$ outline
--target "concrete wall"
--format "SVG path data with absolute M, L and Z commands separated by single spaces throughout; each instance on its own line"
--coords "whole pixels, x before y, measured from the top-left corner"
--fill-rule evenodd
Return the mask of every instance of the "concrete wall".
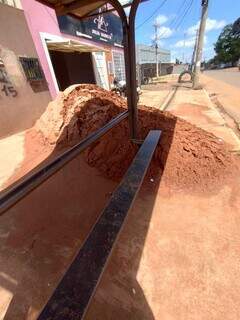
M 154 48 L 150 46 L 139 44 L 137 44 L 136 47 L 136 60 L 137 64 L 154 63 L 156 62 L 156 55 L 155 48 Z M 159 48 L 158 51 L 158 58 L 159 62 L 164 63 L 170 63 L 171 59 L 171 52 L 168 50 L 164 50 L 166 49 Z
M 19 56 L 33 57 L 37 57 L 37 55 L 26 21 L 23 11 L 19 9 L 6 5 L 0 3 L 0 19 L 1 23 L 0 34 L 0 58 L 2 61 L 1 69 L 5 71 L 8 79 L 8 83 L 0 82 L 0 138 L 26 129 L 32 126 L 44 111 L 51 98 L 48 89 L 39 88 L 41 92 L 33 92 L 35 91 L 27 80 L 19 60 Z

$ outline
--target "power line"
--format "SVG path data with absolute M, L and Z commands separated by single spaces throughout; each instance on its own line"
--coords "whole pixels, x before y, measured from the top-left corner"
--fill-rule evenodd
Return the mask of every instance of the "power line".
M 160 6 L 157 7 L 151 15 L 138 26 L 137 25 L 136 30 L 140 28 L 141 27 L 153 17 L 158 11 L 159 10 L 161 9 L 166 2 L 168 0 L 163 0 L 163 1 Z
M 177 31 L 178 29 L 183 22 L 186 16 L 189 12 L 192 7 L 194 0 L 191 0 L 189 3 L 189 5 L 184 14 L 182 18 L 178 24 L 176 28 Z
M 179 16 L 180 15 L 176 15 L 175 17 L 176 18 L 172 20 L 169 25 L 166 26 L 169 28 L 171 28 L 176 21 L 178 20 Z M 181 12 L 181 10 L 184 6 L 187 0 L 183 0 L 182 4 L 179 7 L 177 11 L 177 12 Z M 162 34 L 158 36 L 162 37 L 161 38 L 165 39 L 164 36 L 166 34 L 167 30 Z M 170 39 L 169 37 L 166 39 Z
M 168 27 L 172 27 L 173 24 L 179 19 L 180 15 L 181 14 L 177 15 L 176 15 L 175 19 L 172 20 Z M 180 5 L 177 11 L 177 12 L 181 12 L 182 8 L 184 8 L 185 4 L 186 4 L 187 0 L 183 0 L 183 1 L 181 5 L 181 7 Z
M 168 28 L 172 27 L 174 23 L 175 24 L 177 21 L 177 25 L 176 30 L 178 29 L 181 24 L 191 8 L 194 0 L 190 0 L 188 4 L 188 6 L 186 6 L 184 11 L 179 15 L 177 15 L 175 19 L 168 25 Z M 181 8 L 183 8 L 187 1 L 188 0 L 183 0 L 183 1 L 177 12 L 181 12 Z M 164 38 L 165 33 L 166 35 L 167 30 L 162 34 L 159 36 L 162 38 Z M 171 39 L 175 37 L 170 37 L 166 39 Z M 174 26 L 173 29 L 175 28 Z M 176 36 L 175 38 L 177 38 Z

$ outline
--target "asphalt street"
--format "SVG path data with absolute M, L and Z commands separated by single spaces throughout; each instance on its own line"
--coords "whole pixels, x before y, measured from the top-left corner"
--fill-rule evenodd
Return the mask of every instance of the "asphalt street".
M 229 69 L 213 70 L 206 71 L 203 73 L 207 75 L 206 76 L 222 81 L 230 85 L 235 87 L 240 88 L 240 71 L 238 71 L 235 67 L 233 70 Z

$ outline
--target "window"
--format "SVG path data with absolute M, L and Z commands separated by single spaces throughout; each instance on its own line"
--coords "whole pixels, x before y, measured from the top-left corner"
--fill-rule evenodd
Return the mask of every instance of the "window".
M 41 67 L 37 58 L 33 58 L 21 57 L 19 59 L 23 68 L 25 75 L 28 81 L 37 81 L 44 80 L 44 77 Z
M 114 70 L 115 71 L 114 74 L 116 78 L 120 81 L 124 81 L 126 80 L 125 73 L 125 68 L 124 57 L 123 53 L 117 52 L 113 52 Z

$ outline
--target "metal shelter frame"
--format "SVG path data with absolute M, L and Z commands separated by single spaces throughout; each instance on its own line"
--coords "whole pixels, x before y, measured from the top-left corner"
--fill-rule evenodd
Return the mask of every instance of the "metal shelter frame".
M 127 17 L 124 8 L 118 0 L 109 0 L 107 1 L 101 2 L 101 6 L 108 3 L 113 6 L 121 19 L 123 31 L 123 40 L 125 64 L 127 95 L 127 100 L 128 110 L 120 114 L 109 122 L 104 126 L 91 134 L 73 147 L 44 166 L 33 173 L 16 182 L 0 195 L 0 216 L 19 201 L 49 178 L 93 143 L 126 118 L 129 118 L 130 138 L 133 143 L 139 143 L 138 139 L 137 128 L 138 117 L 137 112 L 137 101 L 136 66 L 135 39 L 135 19 L 137 10 L 140 2 L 147 0 L 132 0 L 129 17 Z M 69 13 L 65 8 L 65 14 L 70 13 L 71 10 L 75 10 L 82 5 L 98 3 L 100 0 L 76 0 L 70 5 L 68 5 Z M 46 0 L 34 0 L 54 8 L 58 13 L 58 7 L 53 5 L 53 3 Z M 62 2 L 58 0 L 57 3 Z M 103 12 L 107 13 L 108 11 Z
M 71 316 L 71 319 L 83 319 L 100 280 L 127 216 L 132 206 L 140 188 L 158 143 L 161 136 L 161 130 L 150 130 L 128 170 L 117 188 L 112 195 L 107 205 L 95 223 L 87 238 L 73 261 L 39 315 L 37 320 L 48 320 L 53 319 L 58 320 L 68 318 L 68 312 Z M 129 19 L 128 19 L 122 6 L 118 0 L 108 0 L 108 2 L 115 8 L 122 20 L 125 63 L 126 77 L 128 110 L 122 112 L 101 128 L 91 134 L 74 146 L 44 166 L 15 184 L 3 193 L 0 197 L 0 215 L 2 214 L 49 178 L 93 143 L 126 118 L 129 118 L 130 138 L 133 143 L 140 143 L 137 139 L 137 105 L 136 82 L 135 31 L 135 18 L 138 6 L 141 0 L 133 0 L 130 12 Z M 94 4 L 94 1 L 99 3 L 99 0 L 73 0 L 74 8 L 77 8 L 77 3 L 87 3 Z M 46 4 L 47 0 L 35 0 Z M 60 2 L 60 0 L 49 0 L 51 1 Z

